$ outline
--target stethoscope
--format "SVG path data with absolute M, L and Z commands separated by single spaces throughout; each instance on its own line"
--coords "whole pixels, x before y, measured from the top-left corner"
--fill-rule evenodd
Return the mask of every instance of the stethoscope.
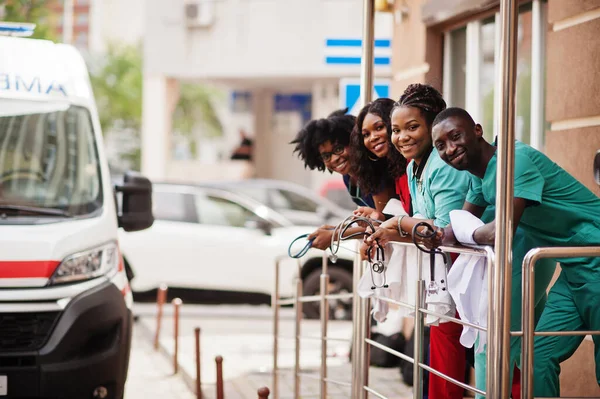
M 333 229 L 332 241 L 330 247 L 331 252 L 330 259 L 334 264 L 337 259 L 337 253 L 340 247 L 340 241 L 347 240 L 362 236 L 362 237 L 369 236 L 371 232 L 356 232 L 346 236 L 345 234 L 351 226 L 359 222 L 365 222 L 371 229 L 371 231 L 376 231 L 373 222 L 382 224 L 382 221 L 368 218 L 351 215 L 345 219 Z M 372 259 L 371 251 L 368 252 L 368 256 L 369 268 L 373 284 L 371 289 L 382 288 L 387 288 L 385 270 L 385 255 L 384 248 L 376 241 L 375 259 Z M 306 244 L 296 253 L 292 253 L 292 248 L 297 241 L 308 238 L 309 234 L 304 234 L 295 238 L 290 244 L 288 248 L 288 254 L 291 258 L 298 259 L 306 255 L 312 246 L 314 239 L 307 240 Z M 375 281 L 375 275 L 383 275 L 383 284 L 377 284 Z M 336 234 L 339 239 L 336 240 Z
M 451 262 L 450 256 L 446 253 L 437 248 L 428 249 L 422 246 L 418 243 L 417 238 L 429 239 L 434 238 L 436 233 L 432 225 L 426 222 L 419 222 L 412 228 L 412 241 L 419 250 L 429 254 L 430 264 L 430 281 L 428 286 L 426 289 L 428 295 L 438 294 L 440 289 L 440 288 L 435 278 L 435 256 L 440 255 L 442 256 L 447 270 Z M 417 229 L 420 227 L 426 227 L 422 232 Z M 441 287 L 442 292 L 446 290 L 446 287 Z M 442 285 L 444 282 L 442 279 L 441 281 Z

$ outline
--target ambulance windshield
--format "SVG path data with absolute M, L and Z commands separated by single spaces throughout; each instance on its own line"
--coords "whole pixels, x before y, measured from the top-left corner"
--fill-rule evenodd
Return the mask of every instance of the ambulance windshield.
M 0 208 L 5 209 L 0 212 L 4 218 L 11 215 L 26 216 L 46 216 L 56 214 L 71 216 L 87 215 L 100 209 L 102 205 L 102 189 L 99 160 L 90 115 L 86 108 L 62 103 L 6 99 L 0 99 Z

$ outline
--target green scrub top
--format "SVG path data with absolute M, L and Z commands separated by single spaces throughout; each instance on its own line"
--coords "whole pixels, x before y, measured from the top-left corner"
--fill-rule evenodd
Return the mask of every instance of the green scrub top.
M 465 171 L 459 171 L 448 165 L 440 158 L 438 152 L 433 150 L 427 160 L 420 179 L 416 178 L 413 171 L 415 167 L 414 160 L 410 162 L 407 168 L 413 213 L 418 214 L 428 219 L 434 219 L 434 226 L 444 227 L 450 224 L 449 211 L 462 208 L 469 188 L 470 174 Z
M 514 197 L 526 199 L 528 203 L 519 223 L 519 227 L 540 246 L 600 246 L 600 199 L 582 184 L 540 152 L 516 140 L 515 145 L 515 170 Z M 496 199 L 496 180 L 497 158 L 494 154 L 488 165 L 483 179 L 472 179 L 467 201 L 479 206 L 495 205 Z M 600 258 L 573 258 L 559 260 L 569 282 L 580 283 L 591 281 L 600 281 Z

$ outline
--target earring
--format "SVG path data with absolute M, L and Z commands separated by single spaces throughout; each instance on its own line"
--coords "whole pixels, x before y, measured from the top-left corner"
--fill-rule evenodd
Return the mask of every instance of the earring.
M 374 162 L 378 161 L 380 158 L 377 157 L 373 158 L 369 156 L 368 155 L 368 159 Z

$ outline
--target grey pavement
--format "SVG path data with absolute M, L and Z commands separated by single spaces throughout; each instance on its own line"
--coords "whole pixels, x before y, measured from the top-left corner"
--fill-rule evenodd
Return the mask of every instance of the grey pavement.
M 156 398 L 183 399 L 194 399 L 195 397 L 180 376 L 173 374 L 173 366 L 164 355 L 154 350 L 150 341 L 144 332 L 143 328 L 136 324 L 133 330 L 133 337 L 128 376 L 125 391 L 125 399 L 152 399 Z
M 273 345 L 272 331 L 273 327 L 271 307 L 265 306 L 204 306 L 183 304 L 180 314 L 179 362 L 181 379 L 193 390 L 195 375 L 195 348 L 194 327 L 201 327 L 201 378 L 204 397 L 210 399 L 215 397 L 216 369 L 214 359 L 219 354 L 224 358 L 223 371 L 225 398 L 230 399 L 257 398 L 256 392 L 259 387 L 266 386 L 272 389 Z M 319 321 L 303 319 L 301 335 L 311 337 L 302 340 L 301 347 L 301 398 L 318 397 L 319 389 L 320 346 L 319 335 Z M 347 341 L 331 343 L 328 348 L 328 379 L 350 384 L 351 369 L 348 359 L 351 334 L 351 322 L 334 321 L 329 323 L 328 336 Z M 397 368 L 385 369 L 371 367 L 370 372 L 370 387 L 390 399 L 412 398 L 412 389 L 402 383 Z M 294 340 L 282 338 L 279 342 L 279 386 L 280 398 L 292 398 L 294 378 L 293 372 L 294 358 Z M 134 311 L 139 317 L 137 324 L 140 334 L 150 345 L 156 330 L 156 306 L 152 304 L 135 304 Z M 160 352 L 167 359 L 172 372 L 172 359 L 174 348 L 172 307 L 169 303 L 164 309 L 160 340 Z M 294 325 L 293 310 L 281 308 L 280 336 L 292 337 Z M 350 387 L 328 383 L 328 397 L 350 397 Z

